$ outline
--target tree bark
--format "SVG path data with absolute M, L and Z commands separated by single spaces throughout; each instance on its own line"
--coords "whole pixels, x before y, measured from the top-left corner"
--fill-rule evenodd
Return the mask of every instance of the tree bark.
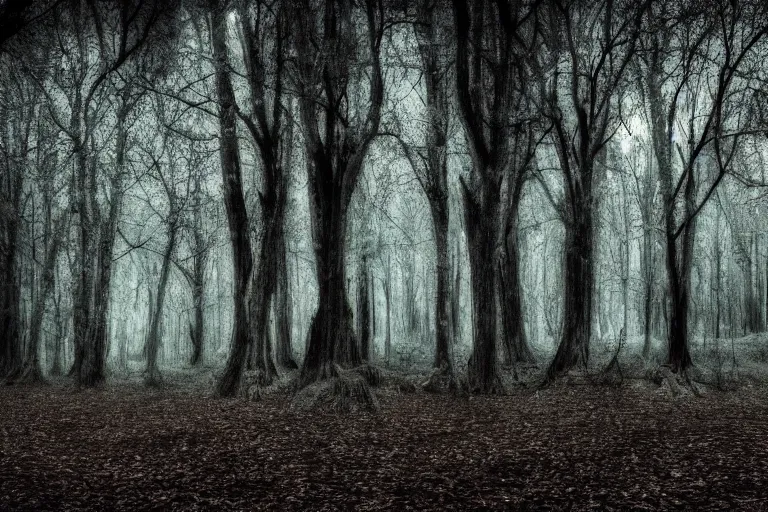
M 535 358 L 528 343 L 525 328 L 522 304 L 522 290 L 519 265 L 520 258 L 517 237 L 519 194 L 518 200 L 514 200 L 508 212 L 502 237 L 503 245 L 498 264 L 498 294 L 500 301 L 504 354 L 504 364 L 509 366 L 519 363 L 535 363 Z
M 216 88 L 219 104 L 220 155 L 225 205 L 232 249 L 234 293 L 233 328 L 231 348 L 224 372 L 220 378 L 217 387 L 217 393 L 221 396 L 234 396 L 239 388 L 242 371 L 248 349 L 254 338 L 248 322 L 248 299 L 253 267 L 253 258 L 250 240 L 250 231 L 243 191 L 239 148 L 237 137 L 236 109 L 234 92 L 229 74 L 227 39 L 227 10 L 216 2 L 211 2 L 211 40 L 213 53 Z
M 371 330 L 370 319 L 370 310 L 369 283 L 367 255 L 363 254 L 358 273 L 357 302 L 357 312 L 356 316 L 357 324 L 357 332 L 360 342 L 361 359 L 364 361 L 370 361 L 370 355 Z
M 461 309 L 460 305 L 461 289 L 461 265 L 459 243 L 457 238 L 453 255 L 453 269 L 452 298 L 450 307 L 451 317 L 451 325 L 452 343 L 457 344 L 461 339 L 462 332 L 461 319 Z
M 436 279 L 435 324 L 435 351 L 433 363 L 433 368 L 445 368 L 449 371 L 453 372 L 453 363 L 450 350 L 451 344 L 450 328 L 451 322 L 452 293 L 451 286 L 451 268 L 449 259 L 448 220 L 447 212 L 433 207 L 432 212 L 435 237 L 437 267 L 435 275 Z
M 638 192 L 642 199 L 641 213 L 643 224 L 642 253 L 641 267 L 643 272 L 644 281 L 643 286 L 643 303 L 644 337 L 642 353 L 644 360 L 649 357 L 651 349 L 651 335 L 653 331 L 652 320 L 654 264 L 653 248 L 654 244 L 652 233 L 654 227 L 652 222 L 654 199 L 654 189 L 656 182 L 652 175 L 651 155 L 647 155 L 649 161 L 646 166 L 646 175 L 642 192 L 640 191 L 639 180 L 637 180 Z
M 262 385 L 270 385 L 278 373 L 272 354 L 271 342 L 268 333 L 269 328 L 270 306 L 275 288 L 277 267 L 275 244 L 276 240 L 277 220 L 273 213 L 268 211 L 275 206 L 266 202 L 262 197 L 262 206 L 263 214 L 262 218 L 265 223 L 263 235 L 258 257 L 258 264 L 255 271 L 252 286 L 253 293 L 250 299 L 251 323 L 255 345 L 252 350 L 252 357 L 253 369 L 259 372 L 260 381 Z
M 200 198 L 201 193 L 200 177 L 198 173 L 194 178 L 195 182 L 193 194 L 194 199 L 193 216 L 193 231 L 194 247 L 193 266 L 191 275 L 187 275 L 191 287 L 194 316 L 194 323 L 189 325 L 190 338 L 192 345 L 192 353 L 190 359 L 190 365 L 194 367 L 202 363 L 203 357 L 203 348 L 205 337 L 205 318 L 204 314 L 205 288 L 205 269 L 208 258 L 209 247 L 202 234 L 202 216 Z
M 385 332 L 384 355 L 386 364 L 389 365 L 391 356 L 391 273 L 391 258 L 388 253 L 384 273 L 384 277 L 382 285 L 385 297 L 385 313 L 386 325 Z
M 495 271 L 497 258 L 496 245 L 498 238 L 499 214 L 500 197 L 498 187 L 488 180 L 479 181 L 472 190 L 464 183 L 465 220 L 472 290 L 473 317 L 473 349 L 468 364 L 468 379 L 470 391 L 483 394 L 503 393 L 503 387 L 498 369 L 497 344 L 497 311 L 495 295 L 496 276 Z
M 105 368 L 108 344 L 108 317 L 109 309 L 113 251 L 119 215 L 122 205 L 122 179 L 113 180 L 113 199 L 110 209 L 108 220 L 103 224 L 98 237 L 97 254 L 95 261 L 95 271 L 91 277 L 92 295 L 92 309 L 87 315 L 88 324 L 85 328 L 86 336 L 81 365 L 78 374 L 78 381 L 81 386 L 90 387 L 95 386 L 103 382 L 105 378 Z
M 50 371 L 50 375 L 57 377 L 63 375 L 62 354 L 68 333 L 67 322 L 63 317 L 61 309 L 61 298 L 60 291 L 58 291 L 55 302 L 54 323 L 55 326 L 53 344 L 53 360 Z M 62 288 L 59 285 L 59 290 Z
M 190 358 L 190 365 L 194 367 L 200 365 L 203 360 L 203 350 L 205 333 L 204 312 L 204 283 L 201 276 L 198 276 L 197 267 L 198 266 L 195 262 L 195 268 L 193 271 L 195 275 L 195 282 L 192 287 L 192 296 L 194 320 L 194 324 L 189 324 L 190 339 L 192 346 L 192 352 Z M 201 277 L 201 281 L 197 281 L 197 277 Z
M 52 238 L 46 252 L 42 271 L 40 288 L 35 300 L 31 314 L 26 357 L 17 381 L 26 382 L 40 382 L 44 381 L 39 358 L 39 350 L 42 326 L 46 307 L 46 302 L 54 287 L 55 281 L 55 270 L 64 230 L 63 219 L 58 219 L 53 228 Z
M 292 318 L 291 297 L 287 261 L 287 249 L 283 232 L 277 245 L 278 268 L 277 275 L 277 286 L 274 298 L 276 325 L 277 360 L 279 365 L 288 369 L 297 369 L 298 367 L 293 354 L 291 326 Z
M 362 362 L 358 341 L 352 328 L 353 315 L 346 294 L 346 273 L 344 257 L 346 246 L 345 235 L 346 215 L 335 215 L 331 212 L 342 210 L 342 206 L 335 201 L 333 207 L 320 214 L 317 207 L 315 215 L 321 218 L 314 221 L 314 225 L 324 225 L 328 228 L 315 235 L 315 253 L 318 279 L 319 301 L 318 309 L 311 322 L 301 379 L 304 384 L 335 376 L 334 364 L 345 366 L 355 366 Z
M 318 309 L 311 322 L 300 380 L 302 386 L 336 375 L 335 365 L 355 365 L 361 362 L 360 350 L 352 325 L 353 316 L 346 293 L 345 253 L 348 208 L 369 147 L 378 132 L 384 95 L 384 85 L 380 57 L 380 42 L 383 35 L 383 4 L 377 0 L 366 0 L 357 4 L 328 0 L 322 3 L 323 17 L 315 16 L 313 1 L 296 2 L 293 12 L 298 23 L 295 40 L 300 87 L 299 102 L 308 170 L 308 192 L 319 294 Z M 367 81 L 368 109 L 350 118 L 348 110 L 336 106 L 347 103 L 349 85 L 356 78 L 350 70 L 361 63 L 350 59 L 349 48 L 366 49 L 366 67 L 370 67 Z M 359 19 L 352 10 L 359 6 L 366 21 L 366 33 L 362 43 L 356 38 L 353 22 Z
M 548 370 L 548 378 L 553 378 L 577 366 L 586 366 L 588 362 L 592 323 L 592 298 L 594 282 L 593 237 L 593 225 L 592 212 L 588 202 L 591 195 L 585 194 L 583 205 L 580 199 L 574 200 L 573 209 L 574 214 L 565 225 L 564 256 L 564 278 L 563 287 L 564 293 L 563 324 L 559 346 L 554 358 Z
M 0 218 L 0 332 L 4 333 L 0 337 L 0 377 L 4 377 L 17 369 L 22 362 L 20 327 L 20 304 L 21 296 L 18 282 L 16 261 L 17 257 L 18 229 L 18 212 L 16 208 L 17 203 L 4 195 L 0 200 L 0 204 L 3 208 L 3 213 Z
M 158 353 L 162 339 L 162 322 L 164 302 L 170 269 L 172 255 L 175 248 L 177 231 L 175 205 L 175 200 L 170 200 L 171 210 L 168 231 L 168 241 L 164 251 L 159 280 L 157 286 L 155 306 L 150 315 L 150 320 L 146 344 L 147 348 L 147 363 L 144 382 L 148 386 L 155 387 L 161 385 L 163 380 L 158 365 Z

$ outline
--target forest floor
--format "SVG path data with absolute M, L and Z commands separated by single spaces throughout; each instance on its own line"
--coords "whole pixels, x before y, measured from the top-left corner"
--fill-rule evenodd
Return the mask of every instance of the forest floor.
M 467 397 L 401 393 L 393 389 L 379 390 L 380 413 L 336 414 L 322 411 L 302 412 L 290 406 L 291 395 L 275 392 L 253 403 L 242 399 L 215 399 L 191 385 L 192 371 L 185 372 L 164 389 L 150 391 L 136 382 L 115 382 L 98 390 L 76 391 L 64 379 L 47 386 L 3 386 L 0 390 L 0 510 L 500 510 L 768 510 L 768 387 L 750 384 L 730 393 L 710 390 L 702 395 L 672 396 L 648 381 L 627 381 L 620 387 L 557 384 L 542 390 L 514 387 L 502 397 Z

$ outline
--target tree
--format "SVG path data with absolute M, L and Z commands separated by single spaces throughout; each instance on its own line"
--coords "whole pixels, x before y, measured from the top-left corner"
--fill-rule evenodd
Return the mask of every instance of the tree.
M 292 308 L 287 259 L 287 249 L 284 231 L 277 239 L 278 243 L 276 248 L 277 256 L 277 267 L 276 272 L 277 280 L 275 293 L 273 297 L 273 305 L 276 322 L 276 353 L 278 365 L 288 369 L 297 369 L 298 365 L 294 358 L 292 344 L 291 326 L 292 322 Z
M 705 7 L 683 3 L 674 8 L 659 4 L 653 12 L 658 24 L 645 41 L 643 64 L 653 146 L 659 170 L 665 242 L 665 255 L 670 302 L 667 362 L 675 372 L 684 373 L 692 363 L 688 343 L 691 273 L 697 217 L 709 200 L 730 168 L 740 140 L 753 122 L 757 96 L 750 91 L 750 77 L 742 75 L 757 58 L 755 50 L 768 34 L 768 15 L 762 2 L 717 2 Z M 710 167 L 717 169 L 701 195 L 697 192 Z M 701 97 L 701 88 L 705 84 L 711 96 L 708 101 Z M 675 156 L 679 157 L 680 175 L 675 177 Z M 740 102 L 746 109 L 733 109 Z M 708 80 L 709 73 L 716 78 Z
M 286 164 L 290 165 L 292 138 L 292 118 L 289 105 L 284 104 L 284 78 L 291 21 L 286 3 L 278 3 L 274 9 L 264 1 L 240 2 L 238 12 L 240 36 L 250 108 L 246 111 L 239 106 L 233 93 L 232 108 L 245 125 L 260 158 L 262 187 L 258 194 L 261 217 L 256 258 L 251 278 L 249 297 L 249 322 L 254 344 L 244 348 L 233 348 L 228 359 L 227 366 L 219 384 L 219 392 L 224 395 L 232 395 L 237 391 L 242 370 L 247 358 L 254 363 L 263 384 L 270 384 L 277 374 L 268 333 L 270 308 L 281 278 L 279 273 L 287 268 L 281 264 L 280 248 L 284 246 L 284 226 L 288 187 Z M 222 55 L 226 55 L 226 31 L 224 36 L 212 35 L 221 39 Z M 280 329 L 281 336 L 286 332 Z
M 384 93 L 380 53 L 384 27 L 384 9 L 381 0 L 367 0 L 361 2 L 362 14 L 351 3 L 340 0 L 318 2 L 303 0 L 296 3 L 292 15 L 297 21 L 294 41 L 296 57 L 296 81 L 308 170 L 310 211 L 319 293 L 319 305 L 311 323 L 300 381 L 304 385 L 336 375 L 335 365 L 354 365 L 361 362 L 360 350 L 352 325 L 352 312 L 347 298 L 345 260 L 348 211 L 354 189 L 361 172 L 366 154 L 379 129 Z M 353 89 L 353 85 L 367 91 L 367 105 Z M 355 23 L 361 17 L 365 20 L 362 24 Z M 362 79 L 364 83 L 355 83 L 355 79 Z
M 357 295 L 357 335 L 360 341 L 360 347 L 361 359 L 364 361 L 370 361 L 371 353 L 371 337 L 370 294 L 368 259 L 368 255 L 363 253 L 358 270 Z
M 213 0 L 209 3 L 210 13 L 210 35 L 213 54 L 215 79 L 219 108 L 220 156 L 225 210 L 227 216 L 232 250 L 234 291 L 233 297 L 234 312 L 231 348 L 226 368 L 217 385 L 217 393 L 222 396 L 232 396 L 237 392 L 244 362 L 249 348 L 253 343 L 254 335 L 249 325 L 248 304 L 253 268 L 253 256 L 250 235 L 250 230 L 243 189 L 240 150 L 237 138 L 237 108 L 230 72 L 227 38 L 227 9 L 225 3 Z
M 468 367 L 470 389 L 475 392 L 494 393 L 503 391 L 498 369 L 496 340 L 498 311 L 495 297 L 498 284 L 499 244 L 504 234 L 507 250 L 516 248 L 506 243 L 515 233 L 516 214 L 506 210 L 504 232 L 501 224 L 502 188 L 506 184 L 510 192 L 508 200 L 516 202 L 519 197 L 521 183 L 507 174 L 513 158 L 511 121 L 520 90 L 515 83 L 517 66 L 528 50 L 529 35 L 533 33 L 534 7 L 515 2 L 453 0 L 456 29 L 456 82 L 459 111 L 472 162 L 469 181 L 461 180 L 464 203 L 465 229 L 467 237 L 473 301 L 473 350 Z M 503 286 L 510 294 L 504 296 L 505 301 L 519 299 L 519 285 L 515 263 L 507 259 L 507 265 L 503 265 L 506 281 Z M 519 301 L 505 304 L 506 322 L 522 322 Z M 506 325 L 505 335 L 515 336 L 514 331 L 522 332 L 520 326 Z M 513 183 L 507 183 L 508 176 L 512 178 Z M 516 254 L 510 253 L 509 257 L 516 258 Z
M 11 116 L 9 109 L 10 103 L 5 101 L 0 104 L 0 153 L 2 157 L 0 161 L 0 330 L 3 334 L 0 338 L 0 377 L 5 377 L 19 369 L 22 362 L 21 337 L 21 319 L 20 312 L 21 292 L 18 275 L 20 224 L 25 176 L 25 160 L 30 148 L 30 134 L 34 113 L 34 103 L 26 100 L 26 108 L 20 108 Z M 14 99 L 21 105 L 25 105 L 25 90 L 23 76 L 16 64 L 3 58 L 4 82 L 13 80 L 16 86 L 4 83 L 4 89 L 9 91 L 5 98 Z
M 60 249 L 66 230 L 64 213 L 60 212 L 52 227 L 52 232 L 49 244 L 45 251 L 41 279 L 41 285 L 31 313 L 26 356 L 16 381 L 27 382 L 35 383 L 44 381 L 39 357 L 42 326 L 45 314 L 46 303 L 54 288 L 56 267 Z
M 549 64 L 539 65 L 539 70 L 552 68 L 552 77 L 545 77 L 541 85 L 545 115 L 551 124 L 552 137 L 563 177 L 564 201 L 556 205 L 565 227 L 564 260 L 564 297 L 563 326 L 558 349 L 547 371 L 547 380 L 551 381 L 575 367 L 588 364 L 592 319 L 595 256 L 595 182 L 598 169 L 597 161 L 602 159 L 605 147 L 620 126 L 621 100 L 628 68 L 635 54 L 646 6 L 642 3 L 602 0 L 589 2 L 553 2 L 549 7 L 547 22 L 550 28 L 545 38 L 548 48 Z
M 94 386 L 103 381 L 107 348 L 107 321 L 114 241 L 122 204 L 128 117 L 134 102 L 130 80 L 124 80 L 116 76 L 119 70 L 127 68 L 127 63 L 134 63 L 152 35 L 167 42 L 173 37 L 174 24 L 170 22 L 175 3 L 161 5 L 154 2 L 125 2 L 118 5 L 76 2 L 63 4 L 55 9 L 56 20 L 54 58 L 59 60 L 47 81 L 42 74 L 33 73 L 34 79 L 46 98 L 48 111 L 53 121 L 64 133 L 70 145 L 75 170 L 70 189 L 72 214 L 76 215 L 77 246 L 77 281 L 73 289 L 73 315 L 75 360 L 70 373 L 76 375 L 79 386 Z M 102 175 L 99 147 L 103 145 L 97 134 L 110 108 L 114 114 L 116 134 L 113 170 L 106 178 L 107 187 L 100 191 Z M 57 99 L 62 96 L 66 98 L 65 103 Z
M 655 270 L 657 258 L 655 249 L 657 238 L 654 234 L 658 226 L 656 210 L 658 203 L 658 176 L 653 165 L 653 159 L 651 154 L 646 154 L 645 165 L 640 164 L 641 148 L 636 146 L 633 149 L 633 159 L 630 168 L 632 175 L 635 194 L 639 209 L 642 228 L 642 236 L 640 256 L 643 292 L 642 313 L 644 329 L 643 333 L 644 337 L 642 354 L 645 359 L 649 357 L 651 349 L 652 321 L 652 309 L 654 292 Z M 645 153 L 649 153 L 650 145 L 644 145 Z M 644 172 L 641 174 L 637 171 L 644 166 Z
M 179 182 L 183 182 L 183 178 L 179 179 L 176 163 L 182 159 L 169 146 L 168 136 L 166 132 L 159 157 L 150 154 L 152 172 L 160 183 L 165 194 L 168 206 L 168 213 L 162 216 L 166 229 L 167 239 L 164 247 L 160 253 L 162 258 L 160 272 L 150 314 L 146 341 L 145 341 L 147 360 L 145 372 L 145 384 L 152 387 L 156 387 L 162 384 L 162 377 L 158 365 L 158 353 L 162 339 L 162 324 L 166 293 L 171 267 L 181 225 L 180 220 L 182 212 L 189 194 L 191 175 L 187 175 L 185 195 L 180 195 L 177 190 Z M 158 110 L 162 116 L 163 105 L 158 98 Z
M 192 239 L 192 269 L 190 273 L 185 267 L 182 272 L 191 288 L 194 314 L 194 321 L 189 326 L 190 339 L 193 349 L 190 358 L 190 365 L 196 366 L 202 363 L 205 337 L 204 302 L 206 285 L 205 272 L 211 245 L 211 239 L 206 237 L 203 230 L 203 196 L 201 188 L 201 177 L 199 172 L 195 172 L 193 177 L 192 200 L 192 222 L 189 228 Z
M 417 4 L 414 27 L 423 74 L 425 94 L 423 102 L 426 112 L 426 125 L 424 146 L 414 148 L 399 139 L 411 167 L 429 203 L 436 251 L 436 267 L 435 271 L 436 287 L 434 323 L 435 329 L 435 349 L 433 363 L 434 372 L 427 384 L 428 389 L 439 389 L 438 383 L 445 381 L 451 389 L 455 384 L 450 347 L 450 320 L 452 299 L 451 288 L 451 270 L 449 256 L 449 197 L 447 160 L 450 119 L 449 101 L 451 97 L 449 85 L 450 42 L 446 35 L 451 32 L 444 22 L 449 16 L 447 3 L 430 0 L 422 0 Z

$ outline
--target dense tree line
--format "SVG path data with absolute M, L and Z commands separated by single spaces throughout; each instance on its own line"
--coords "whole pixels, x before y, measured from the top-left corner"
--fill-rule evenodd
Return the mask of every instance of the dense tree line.
M 662 362 L 681 375 L 692 367 L 692 342 L 765 331 L 768 316 L 768 238 L 764 236 L 768 97 L 768 6 L 760 0 L 661 1 L 657 0 L 260 0 L 132 1 L 54 0 L 0 4 L 0 375 L 8 381 L 42 381 L 46 373 L 68 372 L 81 387 L 99 385 L 111 369 L 141 361 L 148 386 L 162 383 L 162 363 L 222 364 L 217 394 L 236 395 L 245 371 L 255 372 L 261 385 L 271 384 L 284 369 L 300 368 L 300 387 L 335 376 L 344 368 L 401 362 L 426 347 L 434 370 L 425 387 L 455 389 L 461 376 L 472 393 L 502 393 L 501 368 L 548 361 L 547 382 L 587 365 L 595 342 L 635 336 L 644 359 L 663 351 Z

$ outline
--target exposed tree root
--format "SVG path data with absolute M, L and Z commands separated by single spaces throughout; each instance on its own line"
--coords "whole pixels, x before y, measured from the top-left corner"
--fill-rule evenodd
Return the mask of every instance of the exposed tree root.
M 46 385 L 48 382 L 43 375 L 39 365 L 29 364 L 23 367 L 15 380 L 17 383 L 30 384 L 41 384 Z
M 455 392 L 457 389 L 457 383 L 455 375 L 451 366 L 447 364 L 444 364 L 439 367 L 434 369 L 428 378 L 421 384 L 421 388 L 425 391 L 432 393 L 438 393 Z
M 144 382 L 145 386 L 152 388 L 160 388 L 164 386 L 164 380 L 161 373 L 158 368 L 157 369 L 149 370 L 145 371 Z
M 332 379 L 338 376 L 339 372 L 342 371 L 340 366 L 332 362 L 328 362 L 320 365 L 320 366 L 312 368 L 303 367 L 299 377 L 298 386 L 300 389 L 322 381 Z
M 617 387 L 621 386 L 624 380 L 624 375 L 619 360 L 619 356 L 626 337 L 623 327 L 619 335 L 619 339 L 616 351 L 614 353 L 612 358 L 609 363 L 594 379 L 595 383 L 599 385 Z
M 305 386 L 294 396 L 292 407 L 304 411 L 319 409 L 329 410 L 345 413 L 364 411 L 378 413 L 379 409 L 378 401 L 365 378 L 359 373 L 353 370 L 344 370 L 334 364 L 336 376 Z
M 47 385 L 48 383 L 43 374 L 39 366 L 31 363 L 18 367 L 7 375 L 4 380 L 6 385 L 20 384 L 41 385 Z
M 381 385 L 382 379 L 381 371 L 376 367 L 367 363 L 351 369 L 351 371 L 361 376 L 367 383 L 369 385 L 373 387 L 378 387 Z
M 683 370 L 676 373 L 672 371 L 671 367 L 667 365 L 662 365 L 652 372 L 651 380 L 660 386 L 660 391 L 669 393 L 673 397 L 689 396 L 693 395 L 698 397 L 703 395 L 702 389 L 692 377 L 690 370 Z
M 468 371 L 466 385 L 467 389 L 466 390 L 469 394 L 490 395 L 506 395 L 506 390 L 498 371 L 494 371 L 490 378 L 486 379 L 482 379 L 473 374 L 472 367 L 470 364 Z

